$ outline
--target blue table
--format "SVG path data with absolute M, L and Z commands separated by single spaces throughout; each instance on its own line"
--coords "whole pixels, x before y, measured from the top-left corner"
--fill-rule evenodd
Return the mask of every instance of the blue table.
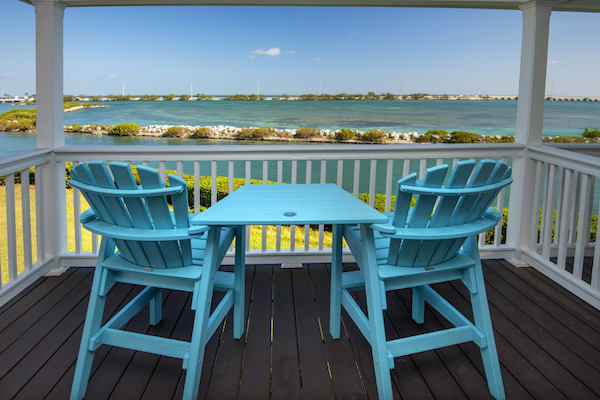
M 333 225 L 332 274 L 342 274 L 342 224 L 361 224 L 362 228 L 370 230 L 370 224 L 387 223 L 388 218 L 341 188 L 334 184 L 295 184 L 291 185 L 246 185 L 240 188 L 192 219 L 193 225 L 207 225 L 211 227 L 206 249 L 207 255 L 218 250 L 220 228 L 226 226 L 236 226 L 241 247 L 236 243 L 235 261 L 236 283 L 243 287 L 245 256 L 245 243 L 244 234 L 246 225 L 315 225 L 320 224 Z M 331 293 L 332 298 L 340 296 L 341 290 L 332 284 Z M 339 332 L 332 332 L 334 337 L 339 337 Z M 369 264 L 377 260 L 364 260 Z M 234 315 L 234 318 L 242 318 L 242 315 Z M 331 309 L 331 315 L 340 314 L 335 312 Z M 374 235 L 365 235 L 372 238 Z

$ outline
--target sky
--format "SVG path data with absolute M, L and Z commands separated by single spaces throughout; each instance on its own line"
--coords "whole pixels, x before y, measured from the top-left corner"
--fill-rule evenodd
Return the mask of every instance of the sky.
M 66 8 L 64 23 L 64 94 L 106 95 L 111 94 L 144 94 L 190 94 L 222 95 L 259 93 L 269 95 L 321 93 L 395 93 L 517 95 L 522 29 L 521 11 L 450 9 L 384 8 L 187 6 L 183 7 L 118 7 Z M 600 13 L 565 13 L 553 12 L 551 22 L 546 94 L 558 96 L 600 96 Z M 0 0 L 0 90 L 5 94 L 21 96 L 35 93 L 35 21 L 34 8 L 17 0 Z

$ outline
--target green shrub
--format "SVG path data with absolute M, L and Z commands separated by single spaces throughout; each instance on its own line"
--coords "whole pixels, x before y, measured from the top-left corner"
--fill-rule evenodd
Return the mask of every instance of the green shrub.
M 372 143 L 383 143 L 388 135 L 387 133 L 381 130 L 377 129 L 371 129 L 361 135 L 359 139 L 362 141 Z
M 207 127 L 198 127 L 200 128 L 196 129 L 193 135 L 194 138 L 210 138 L 212 135 L 212 131 Z
M 174 126 L 169 128 L 168 128 L 164 135 L 168 137 L 185 137 L 189 135 L 190 131 L 187 127 L 178 126 Z
M 600 131 L 599 129 L 595 129 L 585 128 L 585 129 L 582 135 L 585 138 L 592 139 L 596 138 L 600 138 Z
M 472 132 L 459 131 L 455 131 L 451 133 L 450 143 L 483 143 L 486 141 L 483 136 Z
M 18 109 L 14 110 L 8 111 L 0 115 L 0 131 L 23 131 L 34 130 L 36 126 L 36 109 Z
M 139 125 L 132 123 L 125 123 L 123 124 L 115 125 L 110 128 L 110 132 L 112 135 L 123 136 L 131 136 L 135 135 L 140 132 L 141 128 Z
M 569 137 L 558 137 L 554 138 L 553 142 L 558 143 L 587 143 L 588 139 L 580 137 L 571 136 Z
M 65 127 L 65 131 L 70 132 L 80 132 L 82 131 L 82 127 L 81 125 L 76 123 L 73 123 Z
M 311 128 L 299 128 L 301 129 L 297 129 L 296 133 L 293 138 L 306 139 L 310 139 L 316 137 L 320 135 L 320 131 L 319 129 Z
M 447 131 L 443 130 L 429 130 L 415 140 L 418 143 L 445 143 L 449 141 L 450 137 Z
M 349 129 L 345 128 L 335 133 L 335 140 L 340 141 L 344 141 L 351 140 L 356 138 L 356 131 Z
M 244 127 L 238 135 L 238 137 L 245 139 L 263 139 L 267 137 L 275 136 L 276 129 L 269 127 L 259 127 L 261 128 Z

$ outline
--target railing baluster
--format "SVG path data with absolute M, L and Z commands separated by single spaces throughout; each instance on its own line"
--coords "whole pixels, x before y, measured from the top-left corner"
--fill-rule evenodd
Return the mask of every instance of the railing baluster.
M 166 161 L 160 161 L 159 164 L 159 169 L 160 175 L 164 182 L 165 180 L 166 182 Z
M 31 243 L 32 239 L 31 230 L 31 215 L 30 192 L 30 188 L 29 181 L 30 179 L 29 168 L 21 170 L 21 198 L 22 220 L 22 232 L 23 256 L 24 272 L 28 273 L 31 271 L 32 263 L 32 247 Z
M 306 163 L 306 184 L 310 184 L 312 180 L 312 160 L 307 160 Z M 306 225 L 304 226 L 305 232 L 305 239 L 304 250 L 309 252 L 310 248 L 310 225 Z
M 581 185 L 581 173 L 573 170 L 573 179 L 571 195 L 570 220 L 569 218 L 568 243 L 569 245 L 573 245 L 576 240 L 577 227 L 577 223 L 579 211 L 580 195 L 582 190 Z
M 277 164 L 277 184 L 282 184 L 283 182 L 283 161 L 278 159 Z M 276 251 L 279 252 L 281 251 L 281 225 L 277 225 L 276 228 Z
M 340 159 L 339 159 L 337 163 L 337 177 L 336 184 L 341 187 L 343 187 L 343 168 L 344 160 Z
M 194 172 L 194 213 L 199 213 L 200 211 L 200 161 L 195 161 L 193 162 Z
M 384 212 L 390 212 L 391 210 L 392 185 L 393 181 L 393 171 L 394 159 L 388 159 L 387 162 L 386 178 L 385 195 L 385 207 Z
M 543 171 L 544 163 L 541 161 L 535 161 L 536 170 L 533 200 L 534 203 L 532 219 L 530 229 L 530 237 L 529 250 L 533 252 L 537 252 L 538 243 L 541 243 L 541 231 L 540 223 L 542 203 L 542 193 L 544 180 L 543 177 Z
M 562 189 L 562 202 L 561 206 L 563 210 L 560 214 L 560 222 L 555 235 L 557 239 L 558 250 L 557 265 L 559 269 L 564 270 L 566 266 L 567 251 L 568 243 L 568 233 L 571 204 L 572 198 L 573 176 L 573 171 L 570 169 L 564 168 L 563 174 L 562 187 L 558 187 Z M 575 276 L 579 279 L 582 276 Z M 557 218 L 558 223 L 559 218 Z
M 592 184 L 594 177 L 587 174 L 582 174 L 580 185 L 581 191 L 579 198 L 579 215 L 577 219 L 575 213 L 572 218 L 572 219 L 577 221 L 576 245 L 573 266 L 573 275 L 576 277 L 581 277 L 583 272 L 583 267 L 586 247 L 589 243 L 591 219 L 592 218 L 591 214 L 593 205 L 593 186 Z
M 245 174 L 246 184 L 251 184 L 251 161 L 246 159 L 245 164 Z M 245 244 L 245 248 L 249 250 L 250 248 L 250 233 L 251 227 L 248 225 L 246 225 Z
M 562 220 L 563 207 L 564 187 L 564 183 L 566 168 L 558 166 L 557 169 L 557 184 L 552 193 L 556 196 L 555 202 L 555 208 L 556 212 L 555 219 L 554 238 L 552 242 L 554 244 L 558 244 L 558 234 L 560 227 L 560 223 Z
M 211 160 L 211 205 L 214 205 L 217 201 L 218 197 L 217 196 L 217 161 L 213 160 L 212 162 Z
M 422 158 L 420 159 L 419 172 L 419 179 L 423 179 L 425 176 L 426 171 L 427 167 L 427 160 L 426 158 Z
M 267 252 L 267 225 L 262 225 L 262 241 L 261 248 L 263 252 Z M 263 162 L 263 184 L 268 184 L 268 161 L 266 160 L 264 161 Z
M 372 159 L 370 165 L 369 198 L 369 205 L 374 208 L 375 202 L 375 194 L 376 190 L 375 187 L 377 172 L 377 161 L 376 159 Z
M 320 223 L 319 228 L 319 233 L 318 248 L 321 252 L 324 248 L 324 225 Z M 326 183 L 326 165 L 327 161 L 323 159 L 322 158 L 321 162 L 320 183 Z
M 43 203 L 44 201 L 42 184 L 44 176 L 42 165 L 36 165 L 35 172 L 35 191 L 36 213 L 36 232 L 37 254 L 36 264 L 39 264 L 45 260 L 44 245 L 44 212 Z
M 177 161 L 176 166 L 177 176 L 182 177 L 183 177 L 183 161 Z
M 16 215 L 15 192 L 15 174 L 13 173 L 5 175 L 6 215 L 7 252 L 8 260 L 8 273 L 9 282 L 14 283 L 17 279 L 18 274 L 17 267 L 17 259 L 16 255 L 17 251 L 16 238 Z
M 361 160 L 357 159 L 354 162 L 354 174 L 353 189 L 353 193 L 356 198 L 358 198 L 359 193 L 359 189 L 360 169 L 360 161 Z
M 550 260 L 554 214 L 554 204 L 556 188 L 556 165 L 548 165 L 548 171 L 545 194 L 545 204 L 543 209 L 542 236 L 542 257 L 547 260 Z
M 596 240 L 594 248 L 594 252 L 593 261 L 591 283 L 591 288 L 596 291 L 600 290 L 600 235 L 597 230 L 596 236 Z M 597 215 L 600 216 L 600 203 L 597 211 Z
M 291 176 L 291 184 L 296 184 L 297 182 L 298 167 L 298 163 L 296 159 L 292 161 Z M 290 251 L 295 251 L 295 237 L 296 225 L 291 225 L 290 228 Z

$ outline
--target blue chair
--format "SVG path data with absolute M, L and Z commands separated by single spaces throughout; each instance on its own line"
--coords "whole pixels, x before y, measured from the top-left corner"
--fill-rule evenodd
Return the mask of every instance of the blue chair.
M 230 309 L 234 309 L 233 321 L 235 338 L 240 339 L 244 329 L 244 274 L 243 267 L 233 273 L 217 271 L 234 238 L 244 244 L 244 230 L 240 228 L 215 229 L 206 237 L 207 226 L 191 226 L 186 181 L 171 174 L 167 188 L 155 169 L 138 165 L 137 171 L 141 185 L 137 185 L 132 169 L 128 164 L 119 162 L 109 163 L 110 170 L 104 161 L 81 163 L 71 170 L 70 186 L 80 190 L 92 208 L 80 215 L 84 228 L 102 236 L 101 246 L 94 276 L 70 399 L 82 399 L 86 391 L 95 351 L 103 344 L 183 359 L 183 368 L 186 372 L 183 399 L 197 399 L 205 346 L 208 340 L 223 321 Z M 149 304 L 150 325 L 157 325 L 162 317 L 162 292 L 164 288 L 192 292 L 192 308 L 195 312 L 191 342 L 187 342 L 121 330 L 129 320 Z M 105 302 L 111 288 L 118 282 L 147 286 L 139 294 L 103 326 L 102 319 Z M 226 294 L 211 314 L 212 290 L 222 291 Z M 243 254 L 235 254 L 241 261 L 238 265 L 244 266 Z
M 505 395 L 489 311 L 478 247 L 477 236 L 494 227 L 501 218 L 501 213 L 490 207 L 500 190 L 511 183 L 511 168 L 502 162 L 483 160 L 476 165 L 475 161 L 459 161 L 447 179 L 448 165 L 441 165 L 429 169 L 421 182 L 414 173 L 398 180 L 395 208 L 388 224 L 374 225 L 368 227 L 344 226 L 338 240 L 344 236 L 361 270 L 342 273 L 340 265 L 332 265 L 332 286 L 330 332 L 335 339 L 340 337 L 341 306 L 345 309 L 372 347 L 379 399 L 392 399 L 390 369 L 394 369 L 394 358 L 420 352 L 472 341 L 480 347 L 482 358 L 490 392 L 496 399 L 504 399 Z M 412 318 L 419 324 L 424 323 L 425 301 L 455 326 L 454 328 L 386 341 L 383 312 L 386 308 L 386 291 L 412 288 Z M 474 318 L 474 324 L 436 292 L 429 285 L 450 280 L 461 280 L 469 290 Z M 367 303 L 366 315 L 350 293 L 357 290 L 365 290 Z

